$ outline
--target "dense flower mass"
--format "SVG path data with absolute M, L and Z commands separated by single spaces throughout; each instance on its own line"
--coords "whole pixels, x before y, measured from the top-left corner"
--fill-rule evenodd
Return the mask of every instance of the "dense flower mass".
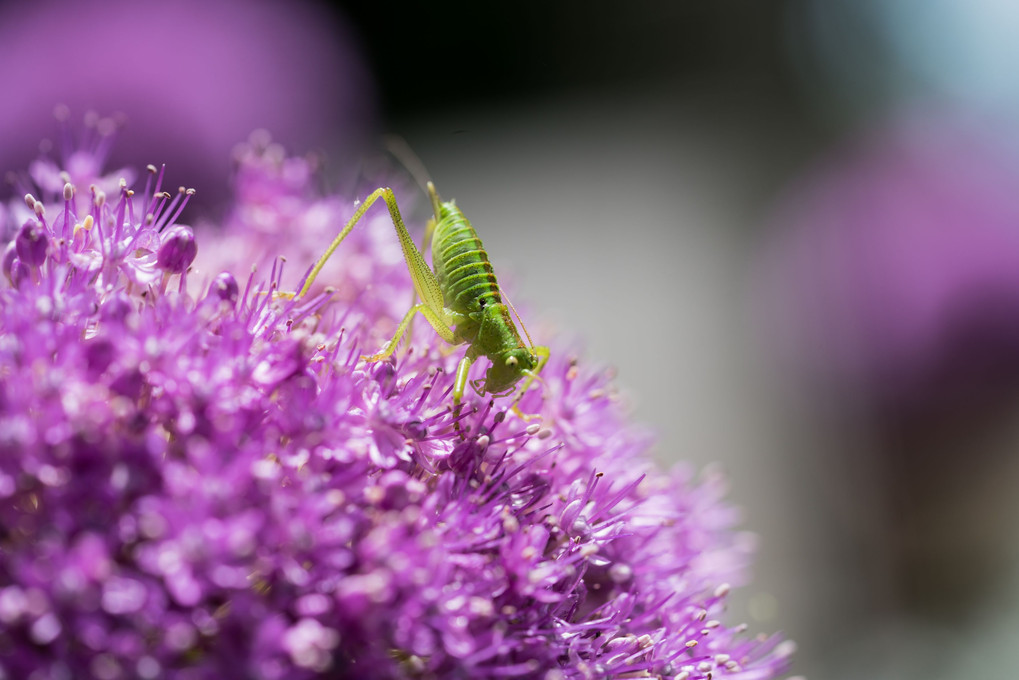
M 541 420 L 524 421 L 509 411 L 507 400 L 476 397 L 457 415 L 449 407 L 456 353 L 449 354 L 426 324 L 416 324 L 410 344 L 391 361 L 368 365 L 358 357 L 377 349 L 413 299 L 411 283 L 383 209 L 343 243 L 324 289 L 300 300 L 284 294 L 352 211 L 352 201 L 317 194 L 311 161 L 287 158 L 265 140 L 255 139 L 239 152 L 238 200 L 226 226 L 198 233 L 177 221 L 192 191 L 164 192 L 164 171 L 151 166 L 138 185 L 100 174 L 102 143 L 77 150 L 78 171 L 46 161 L 17 181 L 26 197 L 0 211 L 7 239 L 0 296 L 0 677 L 193 678 L 636 678 L 765 680 L 786 670 L 790 646 L 724 622 L 728 586 L 743 579 L 750 543 L 731 530 L 737 516 L 720 499 L 725 483 L 715 474 L 696 482 L 685 467 L 663 474 L 647 458 L 647 439 L 628 426 L 609 378 L 559 349 L 520 407 Z

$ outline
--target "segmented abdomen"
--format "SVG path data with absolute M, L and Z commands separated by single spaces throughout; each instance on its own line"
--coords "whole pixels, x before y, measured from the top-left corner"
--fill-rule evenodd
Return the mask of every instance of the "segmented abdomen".
M 447 307 L 461 313 L 477 312 L 487 305 L 501 302 L 499 287 L 491 264 L 481 242 L 472 226 L 459 209 L 447 202 L 442 207 L 442 218 L 435 228 L 432 246 L 433 266 Z

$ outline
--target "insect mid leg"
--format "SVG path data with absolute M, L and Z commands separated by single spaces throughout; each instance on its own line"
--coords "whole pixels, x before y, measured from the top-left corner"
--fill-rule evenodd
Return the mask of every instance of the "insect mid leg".
M 476 357 L 469 351 L 468 351 L 459 363 L 457 368 L 453 391 L 454 406 L 459 407 L 468 382 L 468 375 L 471 367 Z
M 457 434 L 462 439 L 465 437 L 460 424 L 459 417 L 462 406 L 462 399 L 468 383 L 468 377 L 470 369 L 476 357 L 475 353 L 469 349 L 459 363 L 457 368 L 452 395 L 454 404 L 453 411 L 454 417 L 458 418 L 454 422 L 454 427 Z

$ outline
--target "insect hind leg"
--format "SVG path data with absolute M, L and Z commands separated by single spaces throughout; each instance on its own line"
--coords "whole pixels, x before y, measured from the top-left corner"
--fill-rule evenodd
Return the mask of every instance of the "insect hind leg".
M 371 206 L 387 189 L 379 188 L 367 197 L 357 208 L 354 214 L 325 251 L 316 262 L 306 278 L 304 283 L 297 296 L 303 297 L 311 287 L 319 274 L 335 250 L 349 234 Z
M 375 190 L 357 207 L 356 211 L 316 263 L 308 275 L 298 295 L 302 297 L 306 294 L 333 253 L 363 217 L 369 208 L 380 198 L 385 201 L 395 230 L 400 241 L 406 263 L 414 285 L 415 290 L 422 301 L 437 316 L 443 316 L 443 297 L 437 280 L 414 243 L 403 221 L 392 189 L 383 187 Z
M 402 319 L 391 339 L 379 353 L 369 356 L 361 356 L 365 361 L 374 362 L 388 358 L 395 350 L 415 315 L 419 313 L 425 317 L 436 332 L 448 343 L 452 344 L 456 342 L 453 330 L 443 316 L 431 309 L 427 304 L 422 303 L 413 306 Z

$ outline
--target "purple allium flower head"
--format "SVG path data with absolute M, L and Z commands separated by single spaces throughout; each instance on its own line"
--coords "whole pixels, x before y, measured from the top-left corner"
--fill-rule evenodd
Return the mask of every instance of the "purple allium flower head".
M 541 423 L 520 421 L 502 400 L 471 399 L 459 416 L 449 409 L 456 356 L 448 354 L 425 323 L 414 326 L 410 348 L 388 361 L 366 365 L 358 356 L 379 346 L 413 297 L 410 281 L 388 225 L 370 221 L 338 254 L 329 289 L 298 300 L 275 294 L 285 277 L 278 262 L 238 286 L 232 275 L 183 263 L 194 241 L 174 223 L 187 194 L 171 198 L 161 190 L 162 172 L 151 168 L 143 188 L 106 195 L 75 184 L 69 193 L 36 188 L 12 215 L 29 208 L 50 242 L 40 263 L 0 295 L 0 670 L 5 677 L 202 678 L 667 678 L 765 680 L 785 671 L 790 648 L 776 638 L 750 637 L 724 619 L 729 584 L 745 579 L 748 542 L 732 529 L 737 517 L 719 498 L 724 486 L 716 475 L 697 482 L 685 467 L 663 474 L 647 458 L 648 439 L 628 426 L 610 379 L 558 349 L 521 408 L 542 416 Z M 245 232 L 255 244 L 298 239 L 343 222 L 353 201 L 315 195 L 301 161 L 254 154 L 243 171 L 264 190 L 240 195 L 229 228 L 198 236 L 205 254 L 234 246 Z M 311 260 L 298 251 L 288 266 L 304 272 Z M 16 249 L 9 270 L 22 266 Z
M 1019 380 L 1019 193 L 1019 171 L 989 132 L 960 121 L 912 116 L 869 135 L 792 187 L 778 211 L 779 228 L 764 261 L 767 325 L 778 339 L 780 349 L 798 365 L 835 382 L 840 390 L 853 387 L 886 406 L 915 408 L 985 396 Z
M 0 88 L 9 93 L 0 112 L 0 129 L 21 131 L 0 141 L 0 168 L 23 167 L 37 152 L 37 141 L 51 133 L 51 113 L 56 101 L 77 110 L 121 111 L 130 122 L 117 149 L 132 161 L 163 160 L 201 186 L 204 202 L 225 194 L 231 145 L 257 128 L 271 128 L 277 137 L 301 149 L 324 143 L 339 153 L 351 153 L 370 123 L 374 100 L 367 71 L 341 18 L 310 2 L 279 0 L 163 0 L 159 3 L 137 0 L 72 3 L 55 0 L 0 4 L 0 61 L 27 66 L 0 72 Z M 63 168 L 74 174 L 73 163 Z

